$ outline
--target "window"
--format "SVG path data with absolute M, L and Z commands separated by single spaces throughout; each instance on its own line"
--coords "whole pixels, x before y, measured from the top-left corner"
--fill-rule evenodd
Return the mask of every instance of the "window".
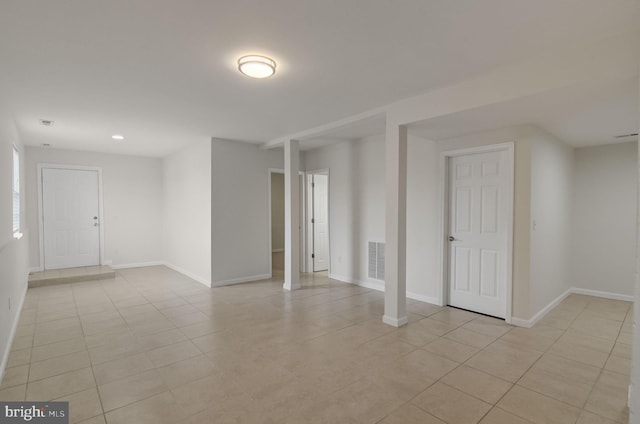
M 13 231 L 14 235 L 18 236 L 20 231 L 20 176 L 19 155 L 18 151 L 14 146 L 13 151 L 13 176 L 12 183 L 13 205 Z

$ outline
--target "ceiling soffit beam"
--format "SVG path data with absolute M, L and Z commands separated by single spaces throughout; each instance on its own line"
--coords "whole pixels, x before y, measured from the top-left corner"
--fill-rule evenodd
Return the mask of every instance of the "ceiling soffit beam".
M 596 81 L 620 80 L 637 76 L 639 69 L 640 32 L 631 32 L 605 39 L 593 44 L 556 52 L 525 61 L 497 68 L 487 73 L 453 84 L 330 123 L 266 142 L 262 146 L 267 149 L 281 146 L 285 140 L 291 139 L 304 140 L 367 119 L 386 115 L 387 122 L 397 125 L 405 125 L 484 106 L 513 100 L 568 86 Z
M 283 145 L 286 140 L 297 140 L 301 141 L 312 138 L 322 136 L 328 132 L 342 128 L 358 122 L 378 118 L 384 118 L 386 114 L 385 108 L 378 108 L 355 115 L 323 125 L 275 139 L 262 144 L 263 149 L 269 149 L 279 147 Z

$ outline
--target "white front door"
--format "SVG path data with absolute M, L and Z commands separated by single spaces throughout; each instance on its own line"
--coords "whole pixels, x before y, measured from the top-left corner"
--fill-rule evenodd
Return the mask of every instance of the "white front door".
M 313 268 L 314 272 L 328 270 L 329 241 L 328 226 L 328 175 L 314 174 L 312 187 L 313 189 L 313 219 L 312 223 L 313 227 Z
M 48 168 L 42 168 L 42 192 L 44 263 L 45 270 L 100 265 L 99 199 L 99 183 L 98 172 L 94 170 L 83 170 Z
M 506 150 L 493 152 L 456 156 L 449 159 L 449 304 L 458 307 L 497 317 L 506 318 L 507 278 L 508 224 L 510 175 Z

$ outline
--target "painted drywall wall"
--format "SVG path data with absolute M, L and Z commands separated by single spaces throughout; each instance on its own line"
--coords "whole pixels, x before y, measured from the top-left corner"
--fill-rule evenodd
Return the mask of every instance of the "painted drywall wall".
M 574 176 L 575 186 L 573 199 L 572 264 L 572 285 L 580 288 L 626 295 L 633 295 L 636 269 L 635 262 L 637 199 L 637 142 L 581 148 L 575 150 L 575 167 Z
M 368 277 L 368 241 L 385 241 L 384 208 L 385 197 L 384 188 L 384 136 L 376 136 L 354 141 L 342 142 L 305 152 L 306 170 L 329 168 L 330 175 L 329 200 L 331 274 L 333 278 L 365 285 L 382 290 L 385 282 Z M 438 229 L 439 210 L 433 209 L 433 203 L 439 200 L 438 171 L 438 156 L 435 143 L 410 135 L 408 144 L 409 158 L 408 163 L 407 238 L 407 292 L 410 297 L 435 302 L 439 294 L 438 277 L 439 270 Z
M 269 277 L 271 273 L 270 265 L 271 247 L 269 239 L 271 224 L 269 220 L 269 168 L 283 169 L 284 165 L 282 149 L 266 150 L 256 145 L 214 138 L 211 145 L 211 182 L 211 245 L 212 282 L 214 286 L 236 283 Z
M 38 163 L 94 166 L 102 168 L 104 219 L 102 223 L 105 237 L 104 244 L 105 248 L 104 259 L 116 266 L 124 266 L 158 261 L 161 257 L 162 200 L 162 175 L 161 160 L 154 158 L 52 149 L 28 146 L 26 150 L 27 219 L 30 230 L 29 238 L 30 266 L 35 268 L 40 266 L 37 187 L 37 167 Z
M 440 223 L 441 219 L 440 156 L 437 143 L 430 140 L 409 136 L 408 145 L 407 190 L 407 289 L 409 297 L 433 303 L 439 303 L 441 289 L 441 254 Z
M 5 119 L 4 115 L 0 115 L 0 380 L 2 379 L 7 362 L 11 345 L 20 314 L 21 307 L 26 293 L 28 273 L 28 224 L 25 219 L 25 159 L 24 151 L 18 132 L 11 119 Z M 21 230 L 24 235 L 21 239 L 14 238 L 12 226 L 13 218 L 12 184 L 13 166 L 13 155 L 12 151 L 14 144 L 20 153 L 21 181 Z
M 636 258 L 635 291 L 635 296 L 633 324 L 633 338 L 632 361 L 630 392 L 630 416 L 629 423 L 636 424 L 640 422 L 640 156 L 636 156 L 637 165 L 635 179 L 638 189 L 636 198 L 638 202 L 636 205 L 636 246 L 635 250 Z M 635 146 L 638 148 L 638 141 Z M 639 99 L 640 97 L 640 89 L 639 91 Z
M 571 288 L 571 244 L 572 224 L 576 216 L 572 211 L 574 155 L 574 149 L 537 127 L 531 127 L 529 137 L 531 144 L 531 248 L 530 279 L 530 309 L 533 316 Z M 585 249 L 593 249 L 589 244 Z
M 276 251 L 278 252 L 284 249 L 285 220 L 284 207 L 284 174 L 276 173 L 271 173 L 271 219 L 272 251 Z
M 167 265 L 192 278 L 206 285 L 211 285 L 211 141 L 206 141 L 187 147 L 162 159 L 162 179 L 164 183 L 162 193 L 163 221 L 162 232 L 163 260 Z
M 374 208 L 363 209 L 359 202 L 362 180 L 360 176 L 360 165 L 363 157 L 361 143 L 355 142 L 342 142 L 332 145 L 304 152 L 306 171 L 329 168 L 329 184 L 330 266 L 330 274 L 335 278 L 345 281 L 362 282 L 361 260 L 366 251 L 366 238 L 375 241 L 384 241 L 384 226 L 379 223 L 379 228 L 370 234 L 364 234 L 361 239 L 362 228 L 368 226 L 369 214 L 381 208 L 384 214 L 383 204 L 378 203 Z M 373 163 L 379 167 L 383 167 L 382 156 Z M 382 185 L 382 196 L 384 189 Z
M 438 142 L 439 147 L 442 151 L 509 142 L 515 142 L 514 181 L 514 210 L 513 271 L 512 312 L 513 317 L 527 320 L 533 315 L 530 305 L 530 252 L 531 248 L 530 233 L 531 191 L 531 126 L 516 126 L 489 131 L 443 140 Z
M 463 136 L 435 142 L 410 135 L 408 144 L 407 209 L 407 292 L 409 297 L 436 303 L 441 296 L 441 267 L 440 224 L 442 207 L 440 193 L 440 158 L 443 151 L 515 141 L 513 301 L 513 317 L 528 321 L 570 287 L 570 258 L 573 149 L 535 126 L 522 125 Z M 367 277 L 367 241 L 384 241 L 384 136 L 378 136 L 355 141 L 339 143 L 305 152 L 306 169 L 330 168 L 330 212 L 331 274 L 336 278 L 383 289 L 383 282 Z M 537 224 L 536 231 L 530 230 L 534 216 Z

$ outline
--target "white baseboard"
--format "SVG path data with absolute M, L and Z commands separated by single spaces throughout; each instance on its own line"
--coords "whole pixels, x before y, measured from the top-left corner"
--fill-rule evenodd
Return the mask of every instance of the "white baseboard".
M 573 287 L 569 290 L 574 294 L 586 295 L 608 299 L 625 301 L 634 302 L 636 298 L 632 295 L 625 295 L 616 293 L 601 291 Z
M 379 283 L 368 281 L 363 281 L 334 274 L 329 274 L 329 278 L 340 281 L 383 292 L 385 291 L 384 281 Z M 406 293 L 407 298 L 424 302 L 440 306 L 442 306 L 439 299 L 434 297 L 427 296 L 411 292 Z
M 531 318 L 527 320 L 522 318 L 512 317 L 509 323 L 516 326 L 528 328 L 532 327 L 548 313 L 556 306 L 572 293 L 570 288 L 563 293 L 539 311 Z
M 522 318 L 512 317 L 510 323 L 514 325 L 529 328 L 533 326 L 561 302 L 571 294 L 578 294 L 609 299 L 634 302 L 635 297 L 631 295 L 625 295 L 616 293 L 593 290 L 574 287 L 571 287 L 539 311 L 531 318 L 527 320 Z
M 302 285 L 300 281 L 296 282 L 298 283 L 292 285 L 289 287 L 288 287 L 286 282 L 284 283 L 283 284 L 283 289 L 286 290 L 290 291 L 295 290 L 302 288 Z
M 164 262 L 160 261 L 148 261 L 150 262 L 132 263 L 124 264 L 112 265 L 110 266 L 114 269 L 124 269 L 133 268 L 146 267 L 151 266 L 166 265 Z
M 0 383 L 3 379 L 6 368 L 17 329 L 21 315 L 28 288 L 28 284 L 29 272 L 27 272 L 24 282 L 24 289 L 18 303 L 18 307 L 16 310 L 16 314 L 13 322 L 11 328 L 9 335 L 5 352 L 3 352 L 2 361 L 0 364 Z
M 29 273 L 42 272 L 43 270 L 44 269 L 39 266 L 37 266 L 29 268 Z
M 212 283 L 211 287 L 217 287 L 237 284 L 268 279 L 271 279 L 271 274 L 260 274 L 258 275 L 250 276 L 218 281 Z
M 389 317 L 385 315 L 383 317 L 383 322 L 388 325 L 390 325 L 396 327 L 400 327 L 407 324 L 409 319 L 405 316 L 398 319 L 390 317 Z
M 211 281 L 204 278 L 182 268 L 167 262 L 163 262 L 159 263 L 166 266 L 171 269 L 180 273 L 206 286 L 210 288 L 212 287 Z
M 439 306 L 443 306 L 439 298 L 428 296 L 423 295 L 411 292 L 407 292 L 406 296 L 410 299 L 416 300 L 427 303 L 432 304 Z
M 343 276 L 335 274 L 329 273 L 328 276 L 331 279 L 359 286 L 384 292 L 385 288 L 384 286 L 384 282 L 363 281 Z

